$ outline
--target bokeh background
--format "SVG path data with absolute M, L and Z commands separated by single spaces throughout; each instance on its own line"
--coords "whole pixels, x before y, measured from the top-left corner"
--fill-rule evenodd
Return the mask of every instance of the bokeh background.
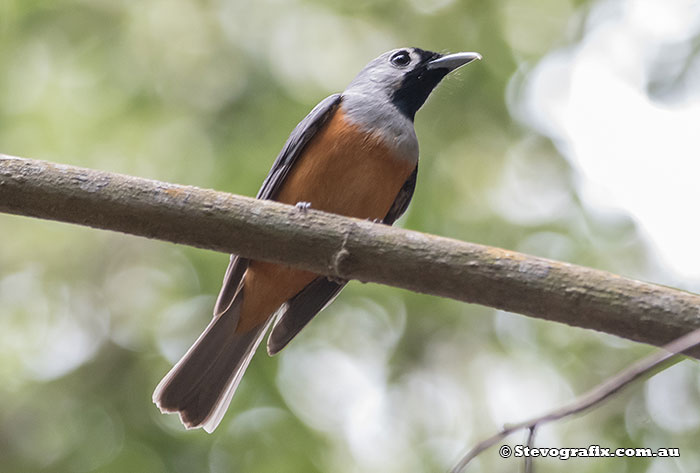
M 0 4 L 0 152 L 245 194 L 253 196 L 292 127 L 323 97 L 343 89 L 364 64 L 387 49 L 413 45 L 440 51 L 478 50 L 485 58 L 447 78 L 418 115 L 415 123 L 422 150 L 418 186 L 403 227 L 600 268 L 632 277 L 700 292 L 700 152 L 700 2 L 688 0 L 358 0 L 353 2 L 301 0 L 63 0 L 47 1 L 3 0 Z M 206 324 L 227 262 L 227 255 L 57 223 L 0 214 L 0 472 L 430 472 L 446 470 L 469 447 L 501 426 L 548 410 L 591 387 L 652 350 L 615 337 L 387 287 L 354 283 L 277 358 L 258 353 L 216 433 L 185 432 L 175 417 L 161 415 L 150 401 L 154 386 Z M 697 472 L 700 468 L 700 372 L 697 363 L 686 361 L 635 387 L 593 412 L 540 429 L 537 445 L 556 447 L 679 447 L 680 459 L 538 459 L 537 471 Z M 471 471 L 516 471 L 517 461 L 500 459 L 495 448 L 482 456 Z M 517 434 L 506 443 L 523 443 Z

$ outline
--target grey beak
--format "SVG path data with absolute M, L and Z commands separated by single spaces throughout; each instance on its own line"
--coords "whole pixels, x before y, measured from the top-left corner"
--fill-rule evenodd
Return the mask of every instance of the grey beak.
M 478 53 L 474 52 L 461 52 L 459 53 L 449 54 L 434 60 L 427 63 L 427 69 L 436 69 L 440 68 L 447 69 L 449 73 L 475 60 L 481 60 L 482 56 Z

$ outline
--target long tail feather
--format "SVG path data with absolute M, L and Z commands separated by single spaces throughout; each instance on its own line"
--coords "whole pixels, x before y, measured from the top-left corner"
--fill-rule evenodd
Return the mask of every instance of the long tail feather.
M 235 333 L 242 301 L 242 293 L 239 293 L 228 309 L 219 316 L 214 318 L 206 329 L 183 357 L 162 380 L 156 388 L 153 395 L 153 401 L 163 413 L 179 413 L 180 419 L 187 429 L 201 428 L 210 433 L 218 426 L 249 363 L 270 324 L 266 323 L 245 333 Z

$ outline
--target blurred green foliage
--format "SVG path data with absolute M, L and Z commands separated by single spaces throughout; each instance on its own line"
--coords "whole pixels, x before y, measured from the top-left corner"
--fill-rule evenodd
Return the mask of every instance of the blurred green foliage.
M 278 358 L 257 354 L 220 428 L 213 434 L 184 431 L 175 417 L 161 415 L 150 400 L 153 387 L 206 324 L 228 259 L 225 255 L 50 222 L 0 214 L 0 472 L 189 472 L 193 471 L 298 472 L 441 471 L 453 464 L 465 449 L 500 426 L 542 412 L 589 388 L 650 350 L 612 337 L 391 288 L 354 283 Z M 415 119 L 422 152 L 418 185 L 412 205 L 399 226 L 578 263 L 649 280 L 664 279 L 629 217 L 584 209 L 577 194 L 573 169 L 551 143 L 512 118 L 506 98 L 520 94 L 517 80 L 545 53 L 578 41 L 590 6 L 587 1 L 527 0 L 330 1 L 276 0 L 249 1 L 5 0 L 0 3 L 0 152 L 253 195 L 291 129 L 320 99 L 343 88 L 366 62 L 387 49 L 404 46 L 453 51 L 478 50 L 485 58 L 444 81 Z M 698 471 L 698 372 L 682 363 L 645 387 L 637 386 L 589 415 L 542 429 L 537 440 L 541 446 L 680 447 L 681 460 L 619 459 L 569 460 L 565 465 L 577 471 Z M 474 471 L 514 471 L 516 463 L 489 451 L 473 466 Z M 560 471 L 561 461 L 537 460 L 538 471 Z

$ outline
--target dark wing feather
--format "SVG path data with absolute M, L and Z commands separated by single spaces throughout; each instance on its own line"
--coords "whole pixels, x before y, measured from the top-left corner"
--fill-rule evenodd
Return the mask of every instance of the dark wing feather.
M 417 166 L 402 187 L 385 218 L 381 222 L 388 225 L 392 225 L 406 210 L 412 198 L 416 185 L 418 166 Z
M 284 348 L 307 324 L 315 315 L 332 302 L 346 284 L 345 282 L 334 282 L 323 276 L 315 279 L 300 292 L 286 303 L 286 307 L 275 324 L 268 339 L 267 348 L 269 354 L 274 355 Z
M 263 183 L 256 197 L 260 199 L 273 199 L 303 149 L 332 115 L 341 102 L 342 98 L 341 94 L 334 94 L 321 101 L 293 130 Z
M 226 312 L 233 302 L 235 295 L 239 288 L 240 282 L 249 264 L 250 260 L 246 258 L 242 258 L 237 255 L 233 254 L 230 257 L 230 262 L 227 268 L 219 295 L 214 308 L 214 316 L 216 317 Z
M 321 101 L 293 130 L 284 146 L 273 164 L 256 197 L 265 200 L 273 200 L 277 192 L 303 149 L 332 115 L 339 105 L 342 99 L 341 94 L 334 94 Z M 214 317 L 218 316 L 229 308 L 238 290 L 242 278 L 249 264 L 249 260 L 232 254 L 214 310 Z
M 286 307 L 275 324 L 268 339 L 267 347 L 269 355 L 274 355 L 284 348 L 309 322 L 312 318 L 332 301 L 347 283 L 332 281 L 323 276 L 315 279 L 294 297 L 287 302 Z M 406 210 L 412 198 L 416 183 L 417 167 L 403 185 L 390 209 L 382 223 L 392 225 Z

